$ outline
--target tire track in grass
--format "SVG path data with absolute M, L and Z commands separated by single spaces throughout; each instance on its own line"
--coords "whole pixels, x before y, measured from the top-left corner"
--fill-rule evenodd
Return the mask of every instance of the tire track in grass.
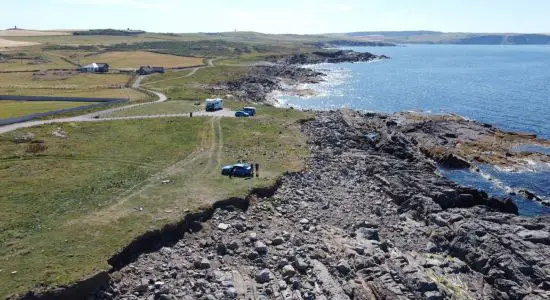
M 80 157 L 66 156 L 44 155 L 38 155 L 40 156 L 24 157 L 13 157 L 2 159 L 0 159 L 0 163 L 5 162 L 17 162 L 21 161 L 42 160 L 63 160 L 86 161 L 97 162 L 118 163 L 137 166 L 142 167 L 151 168 L 155 167 L 155 164 L 148 163 L 144 163 L 136 161 L 119 159 L 115 159 L 96 157 Z
M 112 200 L 113 204 L 103 210 L 84 217 L 68 222 L 79 222 L 108 223 L 118 217 L 132 211 L 128 209 L 122 209 L 122 206 L 131 199 L 138 197 L 146 192 L 150 189 L 161 185 L 162 181 L 177 174 L 192 171 L 186 168 L 202 159 L 210 161 L 209 157 L 216 151 L 217 143 L 216 143 L 214 119 L 213 118 L 207 131 L 206 129 L 207 134 L 203 136 L 203 139 L 200 147 L 183 159 L 168 166 L 151 176 L 147 179 L 133 186 Z M 193 172 L 193 174 L 198 174 L 202 173 L 206 170 L 208 170 L 208 166 L 204 166 L 199 173 Z M 205 145 L 208 148 L 204 149 Z

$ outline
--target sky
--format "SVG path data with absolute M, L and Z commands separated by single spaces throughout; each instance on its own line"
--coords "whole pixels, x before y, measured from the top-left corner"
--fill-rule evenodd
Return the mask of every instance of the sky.
M 0 29 L 15 27 L 30 29 L 90 29 L 94 28 L 139 29 L 154 32 L 217 32 L 238 30 L 271 33 L 295 33 L 299 34 L 389 30 L 433 30 L 449 32 L 507 32 L 530 33 L 550 33 L 550 0 L 341 0 L 337 1 L 321 0 L 219 0 L 197 1 L 175 0 L 0 0 Z

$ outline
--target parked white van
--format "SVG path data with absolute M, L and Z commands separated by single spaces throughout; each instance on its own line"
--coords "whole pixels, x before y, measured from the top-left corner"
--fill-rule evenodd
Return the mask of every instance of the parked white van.
M 206 103 L 205 107 L 206 111 L 215 111 L 223 109 L 223 100 L 220 98 L 214 98 L 212 99 L 206 99 Z

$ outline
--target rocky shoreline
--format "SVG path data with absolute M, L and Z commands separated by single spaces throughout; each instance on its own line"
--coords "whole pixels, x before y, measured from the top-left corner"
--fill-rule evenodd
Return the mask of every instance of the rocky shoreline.
M 426 150 L 432 141 L 430 135 L 402 115 L 371 114 L 351 111 L 316 112 L 316 119 L 302 124 L 302 129 L 309 139 L 310 156 L 306 170 L 300 173 L 284 175 L 274 195 L 264 198 L 248 198 L 248 208 L 238 205 L 215 209 L 211 216 L 175 244 L 164 247 L 157 251 L 140 255 L 137 260 L 110 274 L 110 282 L 92 295 L 94 299 L 428 299 L 549 299 L 550 292 L 550 217 L 527 218 L 515 215 L 517 207 L 509 201 L 487 197 L 485 193 L 473 189 L 461 187 L 435 173 L 436 163 Z
M 276 56 L 267 57 L 266 62 L 262 65 L 251 66 L 247 74 L 237 79 L 227 82 L 219 83 L 216 89 L 225 91 L 239 99 L 250 102 L 265 103 L 273 105 L 277 103 L 269 96 L 273 91 L 285 91 L 295 93 L 299 93 L 295 87 L 302 84 L 313 83 L 319 83 L 325 79 L 326 74 L 301 66 L 306 65 L 325 63 L 365 62 L 382 59 L 390 59 L 384 55 L 379 56 L 366 52 L 360 52 L 339 50 L 337 51 L 321 51 L 303 54 Z

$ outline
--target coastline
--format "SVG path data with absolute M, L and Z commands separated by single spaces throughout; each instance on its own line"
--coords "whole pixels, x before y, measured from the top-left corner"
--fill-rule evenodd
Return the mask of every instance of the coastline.
M 509 176 L 519 176 L 523 173 L 537 173 L 543 176 L 550 171 L 550 141 L 538 138 L 532 134 L 505 131 L 488 124 L 480 123 L 467 117 L 461 116 L 451 112 L 443 115 L 430 112 L 408 112 L 404 113 L 393 113 L 397 115 L 402 115 L 415 120 L 429 122 L 443 118 L 481 125 L 473 129 L 478 132 L 482 132 L 484 127 L 494 128 L 492 132 L 485 132 L 483 136 L 467 137 L 468 142 L 461 149 L 462 141 L 457 140 L 454 145 L 459 149 L 430 149 L 436 160 L 441 160 L 442 154 L 437 152 L 443 151 L 445 155 L 456 153 L 468 160 L 468 167 L 464 170 L 478 177 L 478 181 L 487 181 L 473 186 L 480 188 L 488 183 L 499 190 L 496 194 L 500 196 L 510 196 L 519 201 L 518 195 L 522 196 L 524 201 L 530 201 L 535 200 L 545 206 L 550 206 L 550 196 L 545 192 L 541 195 L 537 195 L 532 191 L 533 187 L 525 186 L 513 187 L 504 183 L 499 173 L 505 173 Z M 271 91 L 266 97 L 266 102 L 271 105 L 282 108 L 302 109 L 279 100 L 287 96 L 305 98 L 319 96 L 324 92 L 314 87 L 332 79 L 326 69 L 320 68 L 313 68 L 323 74 L 317 82 L 297 82 L 282 86 L 278 89 Z M 485 165 L 495 169 L 492 175 L 479 171 Z M 300 67 L 311 69 L 317 65 L 304 65 Z M 456 178 L 457 182 L 465 185 L 466 181 L 460 181 L 460 176 Z M 498 136 L 498 140 L 492 141 L 493 135 Z M 523 147 L 523 151 L 515 150 Z M 285 77 L 279 80 L 286 81 Z M 319 112 L 324 109 L 315 109 Z M 323 110 L 331 110 L 330 107 Z
M 136 293 L 143 297 L 156 293 L 182 298 L 218 294 L 222 297 L 241 298 L 253 295 L 278 298 L 299 295 L 303 298 L 372 299 L 452 299 L 457 296 L 475 299 L 481 294 L 483 298 L 542 299 L 550 296 L 549 275 L 543 270 L 549 266 L 546 258 L 550 253 L 550 216 L 536 218 L 516 216 L 517 208 L 509 200 L 492 198 L 474 189 L 459 186 L 435 173 L 437 167 L 429 156 L 418 147 L 430 141 L 415 139 L 405 126 L 399 124 L 400 116 L 343 110 L 317 112 L 315 119 L 302 124 L 302 130 L 308 137 L 311 154 L 306 171 L 284 175 L 271 196 L 254 198 L 245 208 L 241 205 L 214 210 L 211 218 L 203 221 L 199 230 L 185 235 L 174 245 L 165 246 L 158 251 L 143 254 L 134 262 L 117 270 L 116 274 L 96 295 L 117 295 L 116 299 Z M 365 137 L 364 132 L 374 133 Z
M 136 259 L 116 266 L 101 288 L 93 292 L 93 299 L 120 299 L 126 297 L 153 297 L 163 299 L 196 298 L 209 296 L 235 298 L 256 295 L 267 297 L 284 297 L 356 299 L 382 298 L 443 299 L 456 297 L 517 298 L 543 299 L 550 296 L 550 276 L 542 271 L 549 267 L 546 258 L 550 253 L 550 216 L 533 217 L 517 216 L 519 208 L 511 199 L 493 197 L 478 189 L 462 186 L 437 174 L 438 164 L 461 170 L 475 168 L 476 155 L 492 144 L 482 143 L 456 151 L 457 141 L 477 142 L 500 131 L 504 139 L 513 138 L 490 161 L 511 165 L 516 156 L 508 151 L 518 141 L 534 141 L 533 136 L 502 131 L 492 126 L 452 115 L 402 113 L 386 114 L 343 109 L 336 111 L 317 111 L 315 119 L 301 123 L 303 133 L 308 136 L 311 156 L 304 172 L 283 175 L 268 195 L 250 195 L 245 199 L 229 199 L 224 206 L 213 206 L 188 224 L 197 230 L 181 231 L 183 237 L 175 243 L 164 244 L 151 253 L 126 250 L 135 254 Z M 304 78 L 309 85 L 327 77 L 317 72 L 295 66 L 267 71 L 258 67 L 243 83 L 253 83 L 251 91 L 264 102 L 287 80 Z M 159 240 L 171 234 L 159 232 Z M 282 71 L 287 77 L 274 76 Z

